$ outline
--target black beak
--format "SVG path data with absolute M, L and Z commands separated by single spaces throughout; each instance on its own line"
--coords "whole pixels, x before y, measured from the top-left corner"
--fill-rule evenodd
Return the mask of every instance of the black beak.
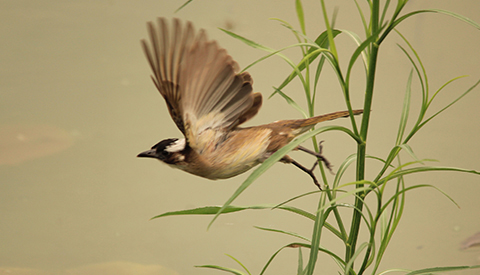
M 157 158 L 156 149 L 152 149 L 142 152 L 141 153 L 136 156 L 138 157 L 142 157 Z

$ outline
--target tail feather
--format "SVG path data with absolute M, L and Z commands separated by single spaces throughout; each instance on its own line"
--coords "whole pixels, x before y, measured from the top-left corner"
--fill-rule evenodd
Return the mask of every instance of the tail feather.
M 337 119 L 338 118 L 347 117 L 350 115 L 349 111 L 340 111 L 332 113 L 317 116 L 301 120 L 301 124 L 298 126 L 301 127 L 312 126 L 321 122 Z M 356 110 L 352 110 L 353 115 L 358 115 L 363 113 L 363 109 L 360 109 Z
M 277 121 L 266 125 L 256 126 L 270 129 L 272 132 L 270 135 L 271 139 L 267 149 L 268 152 L 274 152 L 287 144 L 297 136 L 309 130 L 314 127 L 318 123 L 335 119 L 343 117 L 347 117 L 350 115 L 349 111 L 341 111 L 305 119 L 289 120 L 285 120 Z M 362 114 L 364 110 L 354 110 L 351 112 L 355 115 Z
M 348 117 L 350 115 L 349 111 L 339 111 L 337 112 L 331 113 L 313 117 L 304 119 L 295 120 L 291 120 L 281 121 L 283 126 L 287 126 L 292 129 L 292 135 L 297 136 L 309 130 L 314 127 L 318 123 L 344 117 Z M 363 110 L 360 109 L 356 110 L 352 110 L 353 115 L 358 115 L 363 113 Z

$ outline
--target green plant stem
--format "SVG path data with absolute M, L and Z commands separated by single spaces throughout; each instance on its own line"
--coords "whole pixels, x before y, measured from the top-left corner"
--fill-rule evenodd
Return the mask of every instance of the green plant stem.
M 346 248 L 345 262 L 349 262 L 355 252 L 358 235 L 360 227 L 361 217 L 361 212 L 363 208 L 363 199 L 365 196 L 364 192 L 357 194 L 361 197 L 355 197 L 355 205 L 350 230 L 349 236 L 347 241 Z M 361 180 L 364 179 L 365 164 L 365 160 L 366 144 L 365 143 L 357 145 L 357 149 L 358 158 L 357 161 L 357 180 Z M 357 184 L 355 188 L 359 188 L 363 187 L 363 184 Z
M 379 45 L 375 43 L 372 43 L 371 52 L 369 58 L 368 71 L 364 106 L 364 110 L 360 134 L 361 139 L 365 142 L 358 144 L 357 149 L 357 155 L 356 178 L 357 181 L 361 181 L 365 179 L 366 142 L 370 115 L 373 98 L 373 93 L 377 60 Z M 361 217 L 361 213 L 363 209 L 363 201 L 366 194 L 364 191 L 363 193 L 359 193 L 359 197 L 356 197 L 355 202 L 355 206 L 352 219 L 348 241 L 346 247 L 346 253 L 345 262 L 349 261 L 355 253 L 359 230 L 360 230 Z M 356 188 L 362 188 L 364 184 L 357 184 Z M 375 22 L 375 17 L 371 19 Z M 375 30 L 371 31 L 375 33 Z

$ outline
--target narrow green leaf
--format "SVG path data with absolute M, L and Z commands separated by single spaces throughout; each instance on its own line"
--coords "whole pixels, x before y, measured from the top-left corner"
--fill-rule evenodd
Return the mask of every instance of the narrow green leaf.
M 353 154 L 349 156 L 341 163 L 337 172 L 336 172 L 334 180 L 332 185 L 332 189 L 334 190 L 333 196 L 335 197 L 335 190 L 337 189 L 341 179 L 349 166 L 353 164 L 356 159 L 357 154 Z
M 444 14 L 448 15 L 465 22 L 466 23 L 480 30 L 480 25 L 476 22 L 467 17 L 464 16 L 451 11 L 438 9 L 431 9 L 430 12 L 432 12 Z M 428 11 L 429 10 L 425 11 L 428 12 Z
M 332 200 L 330 200 L 317 210 L 318 211 L 323 211 L 332 206 L 336 204 L 336 202 L 341 200 L 352 195 L 357 196 L 357 194 L 360 194 L 365 191 L 372 189 L 373 188 L 369 186 L 367 187 L 362 187 L 356 188 L 347 192 L 345 192 L 340 196 L 339 196 Z M 363 217 L 363 213 L 361 213 L 360 209 L 356 209 L 355 206 L 343 203 L 338 205 L 338 206 L 351 207 L 355 209 L 360 212 Z M 350 185 L 355 185 L 360 182 L 353 182 L 345 185 L 343 186 Z M 371 182 L 365 181 L 361 181 L 362 184 L 369 183 L 373 185 L 373 183 Z M 363 218 L 366 222 L 368 225 L 368 221 L 366 217 Z M 362 200 L 360 196 L 358 196 L 361 200 Z M 370 215 L 370 211 L 368 210 L 368 211 Z
M 271 53 L 264 56 L 253 62 L 247 66 L 242 70 L 242 72 L 247 70 L 251 67 L 264 60 L 272 56 L 277 56 L 281 58 L 289 64 L 294 70 L 295 74 L 301 77 L 301 82 L 305 82 L 301 76 L 302 76 L 300 72 L 294 63 L 288 57 L 281 53 L 283 51 L 290 48 L 297 47 L 307 46 L 311 46 L 313 44 L 305 43 L 298 43 L 282 48 L 283 49 L 268 51 Z M 324 51 L 328 51 L 326 50 L 321 50 Z
M 346 266 L 344 272 L 345 270 L 345 274 L 349 274 L 348 271 L 349 270 L 351 270 L 351 268 L 356 259 L 364 249 L 365 249 L 370 245 L 367 243 L 362 243 L 355 252 L 354 254 L 349 261 Z
M 417 157 L 413 151 L 413 149 L 407 144 L 403 144 L 398 147 L 400 148 L 407 152 L 414 160 L 419 162 L 419 163 L 423 164 L 423 161 L 422 161 Z
M 286 248 L 293 247 L 293 245 L 298 246 L 299 246 L 298 244 L 294 243 L 292 244 L 286 245 L 277 250 L 276 252 L 271 255 L 269 259 L 266 263 L 262 269 L 262 270 L 259 274 L 259 275 L 263 275 L 264 273 L 267 269 L 271 263 L 275 258 L 282 250 Z
M 320 242 L 324 224 L 328 216 L 328 211 L 319 210 L 315 219 L 312 236 L 310 254 L 305 270 L 305 275 L 312 275 L 314 271 L 316 264 L 318 256 L 318 251 L 320 247 Z M 322 209 L 325 204 L 326 200 L 326 194 L 324 191 L 320 196 L 318 204 L 318 208 Z
M 354 32 L 342 29 L 341 31 L 351 37 L 357 45 L 357 47 L 361 45 L 362 43 L 362 41 L 359 36 L 355 33 Z M 368 47 L 366 50 L 362 51 L 361 52 L 362 57 L 365 71 L 367 72 L 368 70 Z
M 275 252 L 269 259 L 263 268 L 259 275 L 263 275 L 267 269 L 270 264 L 279 253 L 286 248 L 296 248 L 303 247 L 308 249 L 312 249 L 310 244 L 300 243 L 291 243 L 282 247 Z M 323 248 L 319 248 L 318 250 L 332 257 L 333 258 L 344 267 L 345 265 L 344 261 L 337 255 L 333 252 L 329 250 Z
M 407 85 L 404 98 L 402 112 L 400 120 L 399 127 L 397 134 L 397 138 L 395 144 L 396 145 L 400 145 L 402 141 L 406 126 L 407 125 L 408 117 L 410 109 L 411 89 L 413 70 L 410 71 L 409 77 L 407 81 Z
M 176 10 L 175 9 L 175 13 L 176 13 L 182 9 L 191 2 L 194 0 L 188 0 L 183 4 Z
M 199 265 L 201 266 L 196 266 L 194 267 L 201 268 L 209 268 L 224 271 L 237 275 L 246 275 L 246 274 L 240 271 L 235 269 L 229 268 L 213 265 Z
M 388 176 L 379 180 L 378 185 L 384 184 L 387 181 L 398 177 L 422 172 L 437 171 L 450 171 L 468 173 L 479 175 L 480 175 L 480 172 L 473 170 L 451 167 L 445 167 L 425 166 L 421 166 L 423 167 L 418 167 L 407 169 L 401 170 L 391 174 Z
M 229 257 L 232 259 L 240 265 L 248 274 L 249 275 L 251 275 L 250 271 L 246 268 L 244 264 L 242 263 L 237 259 L 231 255 L 227 254 L 225 255 Z
M 299 233 L 292 232 L 276 229 L 261 227 L 257 226 L 253 226 L 256 228 L 261 230 L 273 232 L 280 233 L 291 236 L 298 238 L 299 238 L 305 241 L 310 242 L 311 240 L 298 234 Z
M 279 209 L 294 213 L 305 217 L 314 221 L 315 215 L 301 209 L 292 206 L 276 205 L 264 205 L 242 206 L 233 206 L 229 205 L 221 212 L 224 214 L 242 211 L 247 210 L 254 210 Z M 220 206 L 207 206 L 191 209 L 183 210 L 168 212 L 158 215 L 150 219 L 153 219 L 170 216 L 191 215 L 216 215 L 222 207 Z
M 288 200 L 282 202 L 276 205 L 273 209 L 281 207 L 286 204 L 298 199 L 301 198 L 314 194 L 321 192 L 320 190 L 316 190 L 314 191 L 313 191 L 298 195 L 288 199 Z
M 280 22 L 282 26 L 283 26 L 290 30 L 294 35 L 298 43 L 300 43 L 304 41 L 312 43 L 314 42 L 312 41 L 302 33 L 293 28 L 293 26 L 288 22 L 284 20 L 277 18 L 270 18 L 271 20 L 275 20 Z M 303 50 L 303 46 L 302 49 L 302 53 L 305 54 L 305 53 Z
M 314 86 L 314 90 L 312 98 L 312 101 L 314 101 L 316 97 L 317 88 L 319 83 L 319 79 L 325 63 L 325 59 L 326 59 L 324 55 L 321 55 L 317 65 L 317 67 L 315 71 Z
M 394 196 L 384 205 L 392 204 L 391 211 L 387 224 L 383 228 L 381 235 L 380 247 L 379 247 L 377 256 L 375 260 L 375 265 L 373 271 L 375 274 L 379 266 L 389 243 L 399 223 L 402 216 L 405 203 L 405 196 L 406 192 L 402 192 L 406 189 L 405 188 L 403 177 L 399 177 L 398 180 L 396 191 Z M 377 216 L 386 217 L 386 211 L 387 207 L 383 207 L 378 211 Z
M 475 265 L 473 266 L 457 266 L 443 267 L 439 267 L 429 268 L 413 271 L 406 274 L 407 275 L 415 275 L 428 274 L 441 272 L 452 271 L 462 270 L 471 269 L 476 269 L 480 268 L 480 265 Z
M 273 87 L 276 93 L 280 94 L 280 96 L 281 96 L 285 99 L 288 104 L 297 110 L 302 114 L 304 118 L 307 118 L 308 116 L 306 112 L 292 99 L 287 95 L 280 90 L 274 87 Z
M 480 80 L 477 81 L 477 82 L 466 91 L 453 101 L 449 104 L 443 108 L 427 119 L 420 124 L 419 127 L 420 128 L 422 127 L 432 119 L 447 109 L 453 105 L 469 93 L 480 84 Z
M 368 46 L 375 42 L 377 38 L 377 36 L 382 30 L 383 29 L 379 29 L 376 33 L 369 37 L 358 46 L 352 55 L 349 62 L 345 79 L 346 84 L 348 87 L 349 83 L 351 70 L 353 69 L 353 65 L 354 65 L 358 57 L 365 49 Z
M 384 275 L 389 273 L 398 272 L 403 272 L 405 273 L 410 271 L 406 269 L 394 268 L 396 269 L 389 269 L 382 272 L 377 275 Z
M 185 210 L 173 211 L 164 213 L 156 216 L 150 219 L 153 219 L 170 216 L 189 215 L 212 215 L 216 214 L 221 207 L 217 206 L 205 206 L 207 207 L 203 207 Z M 232 206 L 228 206 L 221 212 L 224 214 L 229 213 L 236 212 L 249 209 L 268 209 L 272 207 L 265 206 L 264 208 L 260 207 L 246 207 Z
M 275 206 L 272 210 L 277 208 L 280 209 L 288 211 L 305 217 L 309 219 L 314 220 L 315 216 L 314 214 L 308 212 L 298 208 L 291 206 Z
M 377 175 L 373 182 L 378 182 L 379 180 L 384 174 L 389 167 L 392 167 L 392 163 L 397 156 L 400 152 L 400 151 L 406 147 L 402 146 L 394 146 L 389 153 L 388 157 L 387 158 L 384 162 L 384 165 L 381 170 Z
M 383 25 L 384 23 L 385 17 L 387 14 L 388 8 L 390 4 L 390 0 L 387 0 L 384 5 L 384 8 L 382 13 L 381 13 L 382 15 L 379 21 L 380 25 Z M 400 0 L 399 2 L 401 2 Z
M 464 76 L 459 76 L 452 79 L 451 79 L 441 86 L 433 95 L 430 99 L 428 105 L 432 104 L 431 103 L 438 94 L 447 86 L 455 81 L 465 77 L 467 77 L 467 75 L 462 75 Z
M 456 13 L 449 11 L 437 9 L 429 9 L 425 10 L 419 10 L 408 13 L 397 19 L 391 23 L 382 35 L 380 39 L 379 38 L 379 43 L 381 43 L 392 30 L 399 24 L 403 21 L 413 16 L 413 15 L 425 13 L 438 13 L 448 15 L 460 20 L 466 23 L 475 28 L 480 29 L 480 25 L 474 21 L 466 17 Z
M 286 245 L 277 250 L 269 259 L 262 269 L 262 270 L 259 275 L 263 275 L 265 271 L 266 271 L 270 264 L 281 251 L 286 248 L 295 247 L 300 247 L 303 245 L 296 243 L 292 243 L 287 245 Z
M 328 35 L 326 31 L 324 31 L 317 37 L 315 41 L 316 47 L 310 47 L 306 54 L 305 55 L 311 54 L 314 51 L 320 48 L 323 49 L 327 49 L 329 44 L 328 43 Z M 318 54 L 312 55 L 307 59 L 303 58 L 301 62 L 297 65 L 298 71 L 303 71 L 306 67 L 307 61 L 309 65 L 310 64 L 316 59 L 321 52 L 318 52 Z M 278 89 L 282 89 L 296 77 L 297 75 L 296 71 L 294 71 L 279 85 Z M 337 30 L 332 30 L 333 37 L 335 37 L 341 33 L 341 31 Z M 274 92 L 270 97 L 274 95 L 276 93 Z M 323 54 L 322 57 L 324 56 Z
M 324 0 L 319 1 L 321 2 L 322 12 L 325 24 L 327 30 L 329 45 L 335 60 L 339 61 L 338 57 L 338 54 L 336 48 L 335 42 L 334 41 L 333 30 L 331 26 L 328 18 L 327 11 Z
M 222 28 L 219 29 L 231 36 L 254 48 L 263 50 L 269 52 L 274 52 L 275 50 L 271 48 L 264 46 L 258 43 L 248 39 L 244 37 L 227 30 Z
M 410 50 L 414 55 L 416 60 L 420 66 L 421 70 L 418 67 L 416 63 L 409 53 L 402 46 L 398 45 L 399 47 L 404 53 L 412 64 L 416 72 L 422 88 L 422 102 L 421 117 L 423 117 L 423 113 L 426 113 L 427 102 L 429 95 L 429 85 L 427 73 L 422 61 L 419 55 L 408 39 L 397 30 L 395 30 L 396 32 L 408 46 Z
M 303 257 L 301 248 L 299 246 L 298 251 L 298 256 L 297 271 L 297 275 L 302 275 L 304 274 L 303 269 Z
M 397 197 L 402 195 L 402 194 L 414 189 L 422 188 L 426 187 L 435 189 L 443 195 L 453 203 L 459 208 L 461 208 L 459 206 L 450 196 L 440 189 L 432 185 L 428 184 L 418 184 L 420 185 L 416 185 L 408 187 L 407 187 L 399 191 L 393 196 L 383 205 L 379 211 L 379 213 L 381 213 L 387 209 L 388 205 L 395 201 Z
M 419 126 L 425 115 L 429 106 L 428 97 L 429 99 L 429 84 L 427 74 L 425 68 L 421 59 L 416 51 L 409 41 L 402 35 L 399 31 L 395 30 L 397 34 L 401 37 L 408 46 L 413 53 L 417 62 L 420 65 L 421 71 L 418 67 L 416 63 L 408 52 L 401 46 L 399 46 L 411 63 L 417 74 L 421 87 L 422 98 L 420 111 L 416 121 L 410 132 L 403 142 L 403 143 L 407 143 L 419 129 Z
M 300 209 L 289 209 L 293 207 L 289 206 L 284 206 L 284 204 L 288 203 L 297 199 L 304 197 L 308 195 L 315 194 L 320 192 L 322 191 L 317 190 L 316 191 L 308 192 L 304 194 L 299 195 L 289 199 L 279 204 L 272 208 L 272 210 L 277 208 L 285 210 L 290 211 L 308 218 L 312 220 L 315 220 L 315 215 Z M 325 228 L 341 239 L 345 238 L 344 237 L 340 231 L 327 222 L 325 222 Z
M 295 3 L 296 11 L 298 20 L 299 20 L 300 25 L 303 34 L 306 34 L 305 22 L 304 13 L 302 5 L 301 0 L 296 0 Z
M 365 18 L 365 16 L 357 0 L 354 0 L 355 4 L 360 16 L 365 33 L 367 36 L 369 35 L 368 30 L 368 26 L 367 22 Z

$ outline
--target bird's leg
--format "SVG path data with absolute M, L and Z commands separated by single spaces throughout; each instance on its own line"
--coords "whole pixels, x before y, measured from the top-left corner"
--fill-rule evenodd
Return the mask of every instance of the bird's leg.
M 313 170 L 315 167 L 317 163 L 316 161 L 315 165 L 311 168 L 313 169 L 308 169 L 292 159 L 291 162 L 294 165 L 300 169 L 308 174 L 313 180 L 315 185 L 321 190 L 323 189 L 321 187 L 313 172 Z
M 319 144 L 319 153 L 313 151 L 301 146 L 298 146 L 297 149 L 303 151 L 312 155 L 316 157 L 322 161 L 325 165 L 326 168 L 333 174 L 334 174 L 330 163 L 322 154 L 322 142 L 323 142 L 322 140 Z M 315 167 L 317 163 L 316 161 L 312 169 L 312 171 Z
M 309 169 L 300 164 L 287 155 L 285 155 L 280 161 L 284 162 L 285 163 L 290 163 L 294 165 L 300 169 L 308 174 L 313 180 L 315 185 L 321 190 L 322 190 L 321 186 L 320 185 L 313 172 L 313 171 L 317 164 L 317 162 L 316 161 L 312 168 L 313 169 Z
M 300 169 L 308 174 L 313 180 L 315 185 L 321 190 L 323 190 L 322 189 L 316 177 L 313 172 L 313 171 L 316 167 L 318 164 L 318 160 L 314 162 L 314 163 L 311 169 L 309 169 L 300 164 L 287 155 L 285 155 L 280 161 L 284 162 L 285 163 L 291 163 Z M 323 149 L 322 143 L 323 141 L 319 142 L 319 153 L 313 151 L 301 146 L 299 146 L 295 149 L 303 151 L 312 155 L 316 157 L 325 164 L 325 167 L 333 174 L 334 174 L 332 170 L 330 162 L 322 155 L 322 147 Z

